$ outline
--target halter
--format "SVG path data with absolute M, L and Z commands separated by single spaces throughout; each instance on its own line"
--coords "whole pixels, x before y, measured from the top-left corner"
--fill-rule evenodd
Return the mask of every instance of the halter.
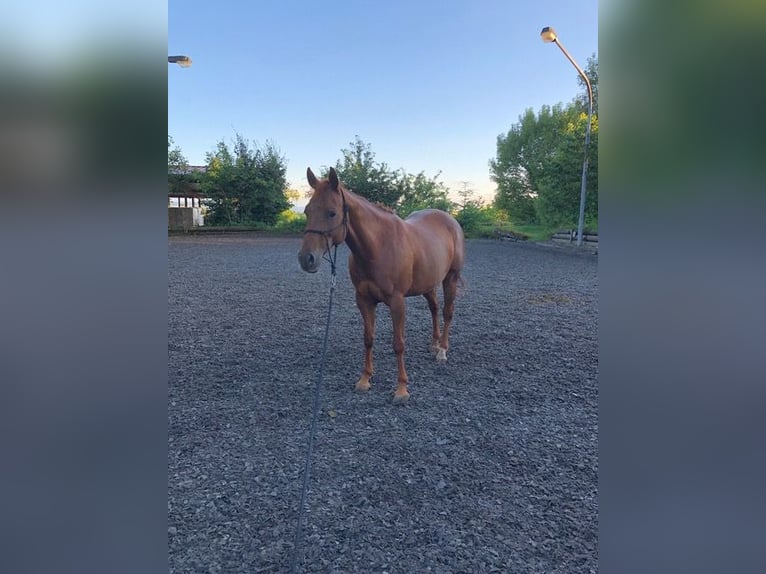
M 336 229 L 342 226 L 344 227 L 344 238 L 341 243 L 345 242 L 348 232 L 348 215 L 349 209 L 345 199 L 345 195 L 342 190 L 338 189 L 341 195 L 343 206 L 343 217 L 341 222 L 337 225 L 327 230 L 305 229 L 303 234 L 313 233 L 323 236 L 326 242 L 326 248 L 322 258 L 330 263 L 333 279 L 335 275 L 337 250 L 337 243 L 334 247 L 334 251 L 333 255 L 330 255 L 330 236 Z

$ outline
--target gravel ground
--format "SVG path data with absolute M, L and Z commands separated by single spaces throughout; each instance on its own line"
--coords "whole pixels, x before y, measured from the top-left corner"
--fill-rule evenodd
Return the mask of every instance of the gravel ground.
M 347 269 L 347 247 L 339 248 L 339 269 L 299 572 L 384 573 L 597 572 L 598 512 L 597 257 L 592 250 L 559 249 L 533 244 L 483 240 L 467 241 L 466 284 L 457 301 L 447 365 L 438 365 L 429 353 L 430 315 L 423 297 L 407 299 L 406 352 L 411 398 L 405 406 L 391 404 L 397 375 L 388 307 L 379 305 L 373 387 L 366 395 L 352 391 L 363 364 L 362 327 Z M 330 278 L 327 264 L 315 276 L 301 272 L 296 257 L 301 239 L 228 235 L 169 238 L 169 370 L 168 539 L 170 572 L 286 572 L 290 562 L 314 390 L 327 309 Z

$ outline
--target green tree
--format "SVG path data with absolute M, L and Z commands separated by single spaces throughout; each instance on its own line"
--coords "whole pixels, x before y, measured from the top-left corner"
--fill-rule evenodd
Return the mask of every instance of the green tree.
M 276 223 L 279 214 L 291 206 L 286 194 L 287 188 L 285 159 L 273 143 L 268 142 L 262 146 L 251 144 L 238 133 L 230 148 L 223 140 L 217 144 L 215 150 L 206 154 L 207 168 L 203 183 L 204 193 L 210 198 L 208 220 L 213 224 L 262 224 L 272 226 Z
M 543 106 L 537 114 L 529 108 L 511 128 L 508 133 L 499 136 L 497 142 L 497 155 L 490 163 L 491 176 L 498 185 L 494 203 L 495 207 L 504 210 L 515 223 L 542 223 L 548 226 L 576 225 L 579 212 L 580 185 L 583 159 L 587 109 L 587 93 L 578 95 L 569 105 Z M 597 221 L 598 174 L 598 115 L 594 105 L 587 182 L 586 218 L 592 222 Z M 598 62 L 595 57 L 588 60 L 586 71 L 594 91 L 594 104 L 597 102 Z
M 335 168 L 342 182 L 354 192 L 373 202 L 381 203 L 394 209 L 402 196 L 403 191 L 397 183 L 395 174 L 389 170 L 387 164 L 377 162 L 371 147 L 356 136 L 349 148 L 341 150 L 342 158 L 336 162 Z
M 591 84 L 593 99 L 593 114 L 598 115 L 598 82 L 599 78 L 598 65 L 598 60 L 594 53 L 587 61 L 586 65 L 583 70 L 588 78 Z M 587 112 L 587 89 L 584 79 L 577 73 L 577 80 L 582 92 L 575 98 L 582 110 Z
M 178 146 L 173 147 L 174 141 L 172 136 L 168 135 L 168 171 L 175 170 L 182 171 L 188 169 L 188 162 L 182 152 L 181 148 Z
M 586 83 L 578 73 L 577 78 L 581 91 L 565 111 L 557 145 L 547 165 L 546 171 L 540 182 L 536 208 L 539 220 L 549 226 L 575 226 L 579 215 L 582 169 L 585 152 L 584 144 L 587 125 L 588 97 Z M 588 59 L 584 71 L 591 84 L 593 100 L 593 108 L 590 143 L 588 151 L 588 166 L 586 181 L 586 195 L 585 214 L 586 224 L 597 224 L 598 216 L 598 60 L 594 55 Z
M 547 163 L 545 172 L 539 177 L 536 210 L 540 222 L 550 227 L 573 227 L 577 225 L 581 191 L 581 182 L 584 153 L 584 144 L 587 114 L 572 108 L 560 133 L 559 142 Z M 597 223 L 598 213 L 598 118 L 594 115 L 592 119 L 589 159 L 586 182 L 586 201 L 585 214 L 588 221 Z
M 406 217 L 414 211 L 430 208 L 437 209 L 449 212 L 453 209 L 453 204 L 448 197 L 448 189 L 442 182 L 438 181 L 439 174 L 430 179 L 422 172 L 414 176 L 402 170 L 398 173 L 395 181 L 400 193 L 400 198 L 396 208 L 397 213 L 402 217 Z
M 188 190 L 189 186 L 193 179 L 189 171 L 189 165 L 179 146 L 175 145 L 172 137 L 168 134 L 168 186 L 169 192 L 180 194 Z
M 549 160 L 554 154 L 560 132 L 563 127 L 563 105 L 543 106 L 537 115 L 529 108 L 519 119 L 519 123 L 513 125 L 507 134 L 499 136 L 497 142 L 497 157 L 490 162 L 491 177 L 497 184 L 495 206 L 507 212 L 511 220 L 517 223 L 534 223 L 536 218 L 535 201 L 538 191 L 540 178 L 545 175 Z
M 503 220 L 502 214 L 498 212 L 496 208 L 484 205 L 483 200 L 467 199 L 457 211 L 454 216 L 460 224 L 467 237 L 476 237 L 483 236 L 492 237 L 497 224 Z
M 298 190 L 291 188 L 285 190 L 285 196 L 289 203 L 291 208 L 301 199 L 301 194 Z
M 370 145 L 356 136 L 349 148 L 341 150 L 342 158 L 336 162 L 335 166 L 340 178 L 349 189 L 375 203 L 379 203 L 394 209 L 400 216 L 405 217 L 414 211 L 429 208 L 451 211 L 453 204 L 448 197 L 449 190 L 439 179 L 439 173 L 430 178 L 423 172 L 416 174 L 407 173 L 404 169 L 391 170 L 385 162 L 378 162 Z

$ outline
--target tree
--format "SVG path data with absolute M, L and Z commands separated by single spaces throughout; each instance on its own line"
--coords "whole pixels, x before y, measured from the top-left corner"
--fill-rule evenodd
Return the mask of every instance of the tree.
M 203 191 L 208 200 L 209 210 L 207 216 L 208 222 L 213 225 L 230 225 L 234 223 L 236 212 L 236 189 L 234 158 L 226 143 L 221 140 L 216 146 L 215 151 L 206 153 L 207 167 L 203 181 Z
M 354 141 L 350 142 L 350 148 L 341 150 L 342 158 L 336 162 L 335 168 L 340 178 L 349 189 L 371 201 L 381 203 L 392 208 L 396 206 L 402 195 L 403 191 L 397 184 L 395 176 L 388 168 L 387 164 L 377 162 L 370 145 L 363 142 L 357 135 Z
M 168 188 L 170 193 L 182 194 L 188 189 L 191 179 L 188 162 L 179 146 L 174 146 L 174 139 L 168 134 Z
M 401 195 L 395 211 L 402 217 L 406 217 L 414 211 L 431 208 L 450 212 L 454 204 L 448 198 L 448 189 L 443 183 L 438 181 L 439 174 L 429 179 L 423 172 L 413 175 L 401 170 L 396 179 L 396 183 Z
M 280 213 L 291 206 L 286 194 L 287 187 L 285 159 L 273 143 L 268 142 L 262 146 L 252 144 L 237 133 L 231 148 L 223 140 L 218 143 L 215 150 L 206 154 L 207 168 L 203 183 L 203 189 L 210 200 L 210 209 L 208 220 L 213 224 L 248 224 L 259 223 L 274 226 Z
M 342 158 L 336 162 L 336 169 L 340 178 L 349 189 L 374 203 L 380 203 L 395 210 L 400 216 L 405 217 L 416 210 L 432 208 L 450 211 L 453 205 L 448 196 L 449 190 L 439 179 L 439 173 L 430 178 L 423 172 L 412 174 L 402 170 L 390 170 L 386 163 L 377 161 L 370 145 L 356 136 L 348 149 L 342 149 Z
M 181 148 L 178 146 L 172 147 L 174 143 L 172 136 L 168 135 L 168 171 L 174 170 L 183 171 L 188 170 L 188 162 L 182 152 Z
M 489 163 L 492 178 L 497 184 L 495 206 L 507 212 L 511 220 L 518 223 L 533 223 L 536 217 L 534 205 L 538 190 L 539 179 L 543 176 L 549 161 L 554 152 L 562 124 L 562 105 L 552 106 L 543 106 L 539 113 L 535 114 L 532 109 L 527 109 L 518 124 L 514 124 L 506 135 L 499 136 L 497 142 L 497 157 Z
M 554 152 L 549 159 L 545 171 L 538 180 L 539 188 L 536 209 L 539 220 L 548 227 L 557 227 L 576 226 L 579 214 L 582 168 L 584 156 L 584 143 L 587 120 L 587 114 L 572 108 L 560 133 L 560 138 Z M 594 115 L 592 119 L 589 161 L 586 182 L 586 206 L 585 213 L 588 221 L 597 222 L 598 214 L 598 118 Z
M 594 53 L 587 61 L 585 68 L 583 69 L 591 84 L 593 99 L 593 114 L 598 115 L 598 82 L 599 78 L 598 67 L 598 60 Z M 587 88 L 584 79 L 577 73 L 577 80 L 582 92 L 577 96 L 576 100 L 584 111 L 587 111 Z
M 460 206 L 462 210 L 468 205 L 472 198 L 474 194 L 474 190 L 470 186 L 470 182 L 466 181 L 461 181 L 461 189 L 457 192 L 459 197 L 461 198 Z
M 575 226 L 579 212 L 584 144 L 587 121 L 588 101 L 587 86 L 579 73 L 576 77 L 582 91 L 566 109 L 557 146 L 550 159 L 545 175 L 541 178 L 537 209 L 539 219 L 549 226 Z M 586 182 L 586 200 L 585 211 L 586 221 L 596 223 L 598 217 L 598 61 L 594 54 L 588 60 L 584 71 L 591 84 L 593 100 L 593 110 Z
M 584 149 L 587 103 L 587 94 L 581 94 L 568 105 L 543 106 L 537 114 L 528 109 L 511 128 L 508 133 L 497 137 L 497 157 L 489 162 L 492 179 L 498 184 L 494 205 L 507 212 L 511 220 L 517 223 L 542 223 L 548 226 L 576 225 L 579 212 L 580 185 Z M 597 219 L 597 195 L 598 189 L 597 166 L 598 118 L 594 105 L 587 183 L 586 217 L 593 222 Z M 589 59 L 586 72 L 593 88 L 595 104 L 597 95 L 598 71 L 597 59 Z
M 457 192 L 461 200 L 457 207 L 459 207 L 455 216 L 466 234 L 474 234 L 481 228 L 487 226 L 491 226 L 493 223 L 492 213 L 483 205 L 483 200 L 479 199 L 474 199 L 474 191 L 470 186 L 470 182 L 466 181 L 461 181 L 461 189 Z
M 289 203 L 291 208 L 301 199 L 301 194 L 298 190 L 291 188 L 285 190 L 285 196 Z

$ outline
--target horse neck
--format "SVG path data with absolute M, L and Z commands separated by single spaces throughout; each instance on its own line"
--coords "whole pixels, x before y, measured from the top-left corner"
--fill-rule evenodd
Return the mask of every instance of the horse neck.
M 388 216 L 392 215 L 377 207 L 364 198 L 350 191 L 344 190 L 349 211 L 348 222 L 348 231 L 346 242 L 353 254 L 367 261 L 376 260 L 380 245 L 380 237 L 390 228 Z

